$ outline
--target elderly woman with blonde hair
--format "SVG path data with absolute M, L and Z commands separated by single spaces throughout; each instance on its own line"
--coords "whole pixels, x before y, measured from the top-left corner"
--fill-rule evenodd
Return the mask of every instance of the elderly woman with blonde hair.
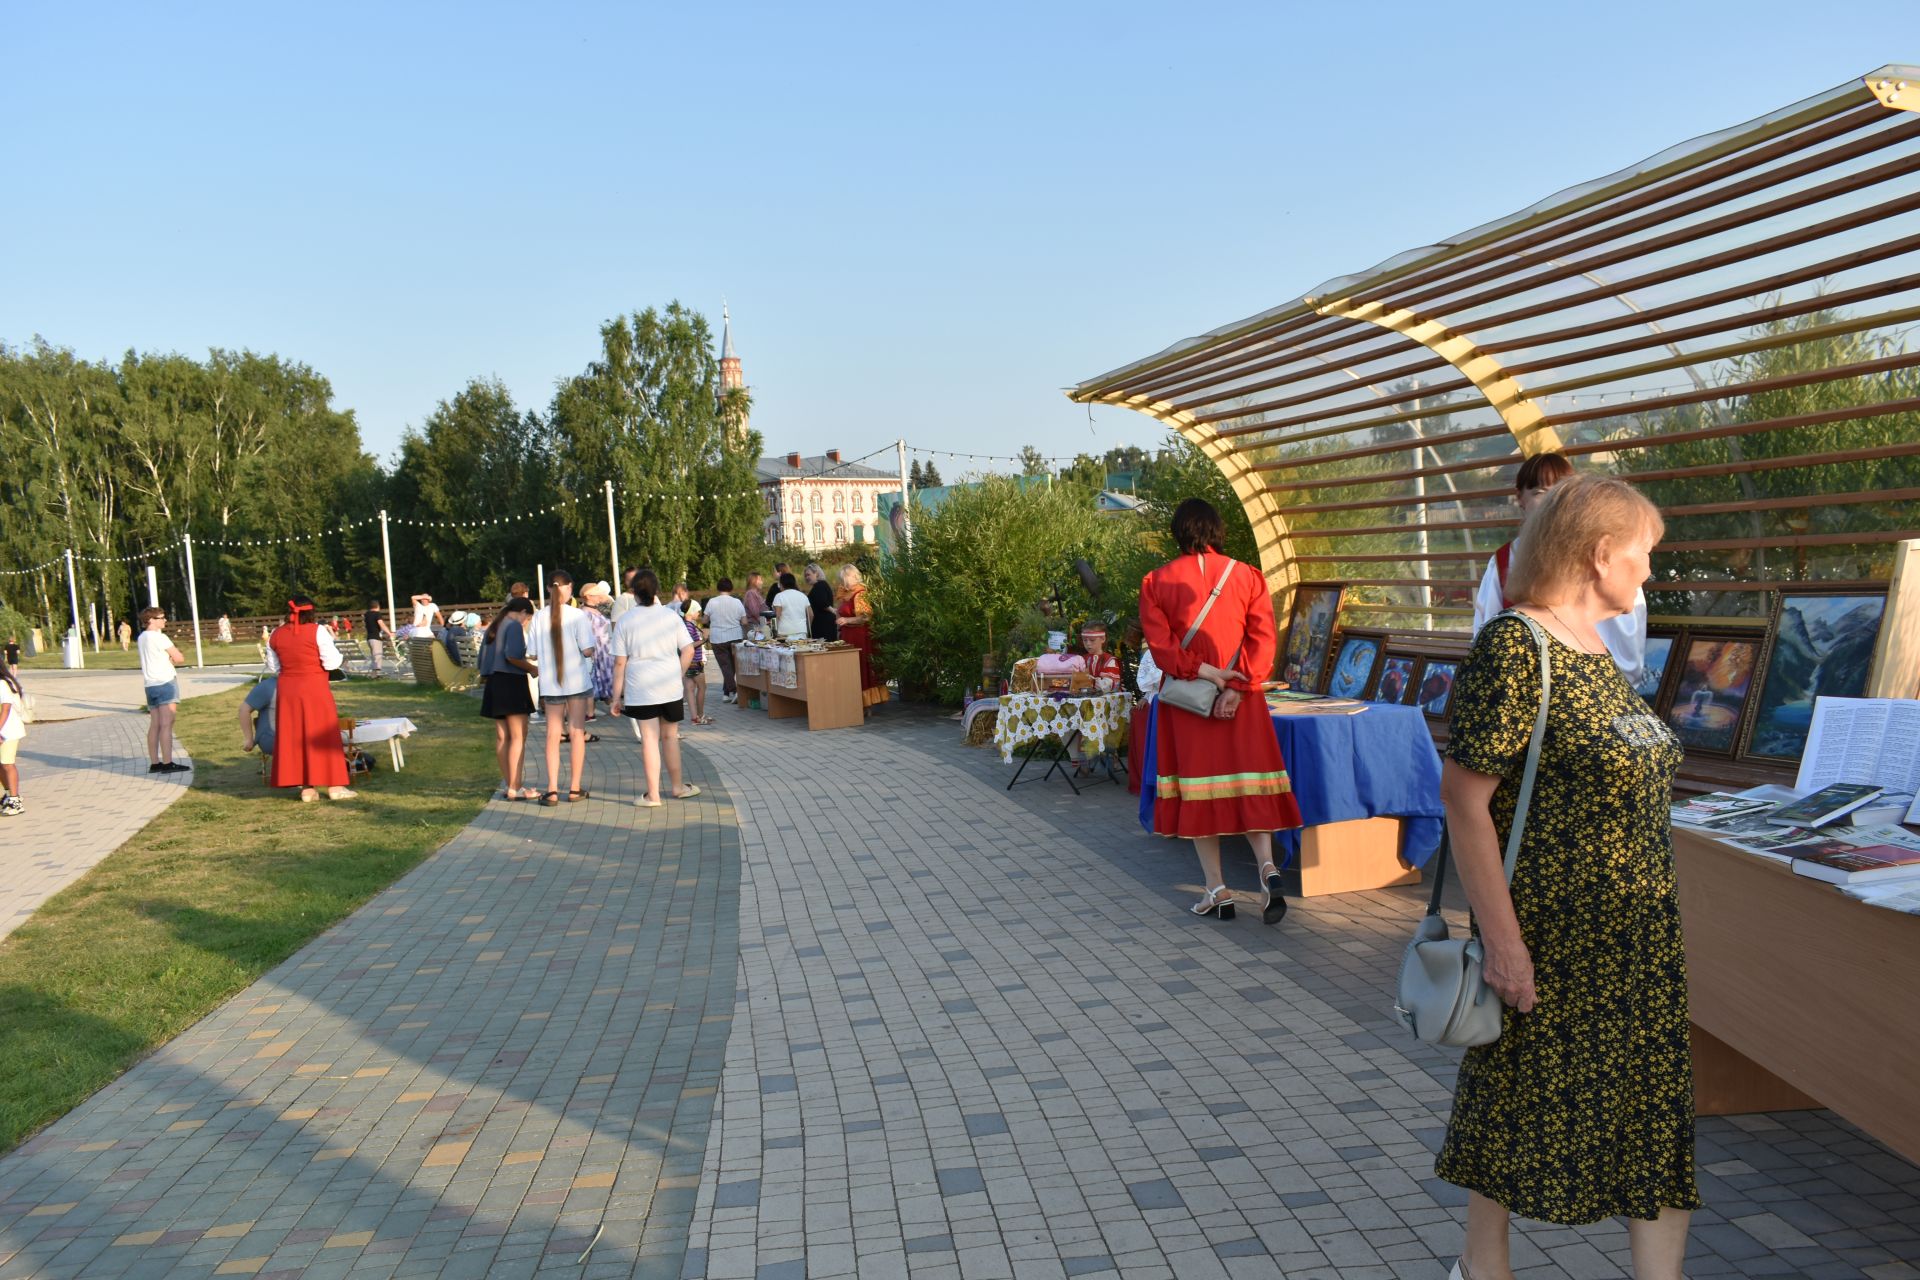
M 860 673 L 864 705 L 870 707 L 886 700 L 884 680 L 874 662 L 875 649 L 871 624 L 873 610 L 863 576 L 856 565 L 849 563 L 839 568 L 839 586 L 833 591 L 840 638 L 860 651 Z
M 1681 1280 L 1690 1211 L 1700 1206 L 1694 1167 L 1694 1117 L 1685 960 L 1673 864 L 1668 802 L 1682 746 L 1627 682 L 1610 653 L 1599 624 L 1632 610 L 1664 527 L 1655 506 L 1622 480 L 1578 476 L 1555 485 L 1529 512 L 1517 541 L 1507 585 L 1511 605 L 1483 627 L 1455 684 L 1442 789 L 1453 851 L 1484 953 L 1484 979 L 1505 1006 L 1499 1039 L 1466 1052 L 1437 1173 L 1469 1192 L 1465 1249 L 1452 1274 L 1458 1280 L 1507 1280 L 1509 1214 L 1573 1226 L 1624 1216 L 1637 1280 Z M 1547 723 L 1511 880 L 1502 862 L 1543 697 Z

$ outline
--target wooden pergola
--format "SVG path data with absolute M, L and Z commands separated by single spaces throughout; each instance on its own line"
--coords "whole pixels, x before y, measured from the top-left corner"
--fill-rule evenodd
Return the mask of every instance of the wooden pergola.
M 1658 616 L 1764 627 L 1767 593 L 1787 583 L 1886 582 L 1897 542 L 1920 534 L 1920 355 L 1906 339 L 1920 320 L 1920 67 L 1891 66 L 1758 119 L 1684 144 L 1499 220 L 1325 284 L 1292 301 L 1086 381 L 1069 392 L 1074 401 L 1127 406 L 1162 420 L 1217 461 L 1249 514 L 1282 618 L 1298 582 L 1333 578 L 1348 583 L 1346 613 L 1408 634 L 1454 632 L 1466 627 L 1472 588 L 1491 549 L 1513 535 L 1512 468 L 1527 454 L 1551 448 L 1642 485 L 1669 518 L 1649 595 Z

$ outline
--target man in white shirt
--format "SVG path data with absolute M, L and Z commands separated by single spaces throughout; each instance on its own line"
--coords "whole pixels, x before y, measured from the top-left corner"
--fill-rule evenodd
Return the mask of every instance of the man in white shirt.
M 415 634 L 422 634 L 420 629 L 424 628 L 428 634 L 439 624 L 440 610 L 429 593 L 419 593 L 410 597 L 413 608 L 413 624 L 416 629 Z
M 717 584 L 718 594 L 709 601 L 706 609 L 708 640 L 714 651 L 723 679 L 723 702 L 737 703 L 737 693 L 734 646 L 744 639 L 747 615 L 744 603 L 732 595 L 733 585 L 731 579 L 722 577 Z
M 147 739 L 150 773 L 170 773 L 186 771 L 191 767 L 173 762 L 173 730 L 180 696 L 176 668 L 186 660 L 165 634 L 166 611 L 152 606 L 140 614 L 142 629 L 137 645 L 146 703 L 150 717 Z
M 1648 627 L 1648 603 L 1643 589 L 1636 593 L 1634 607 L 1627 613 L 1598 621 L 1594 626 L 1629 685 L 1637 685 L 1643 677 Z M 1529 456 L 1521 465 L 1516 476 L 1516 499 L 1524 518 L 1555 484 L 1573 475 L 1573 468 L 1563 455 L 1551 451 Z M 1474 600 L 1472 635 L 1476 637 L 1485 625 L 1506 608 L 1505 586 L 1513 542 L 1508 542 L 1491 556 Z
M 804 639 L 808 637 L 810 603 L 806 594 L 798 590 L 795 578 L 791 573 L 781 573 L 779 580 L 780 590 L 770 605 L 776 611 L 776 630 L 780 637 L 791 639 Z

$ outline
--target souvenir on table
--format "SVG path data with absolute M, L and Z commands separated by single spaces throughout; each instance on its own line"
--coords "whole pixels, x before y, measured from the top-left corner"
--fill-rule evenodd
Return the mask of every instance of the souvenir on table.
M 1413 656 L 1400 654 L 1388 654 L 1381 663 L 1379 676 L 1367 700 L 1375 702 L 1400 704 L 1405 701 L 1413 684 L 1419 659 Z
M 1295 589 L 1280 677 L 1293 688 L 1319 693 L 1331 643 L 1332 635 L 1344 594 L 1344 584 L 1302 584 Z
M 1762 638 L 1751 635 L 1712 635 L 1690 630 L 1679 653 L 1677 681 L 1665 719 L 1689 752 L 1731 756 L 1738 741 L 1762 647 Z
M 1460 663 L 1455 660 L 1428 660 L 1421 671 L 1413 700 L 1428 717 L 1446 718 L 1453 685 Z
M 1674 666 L 1671 658 L 1684 637 L 1678 631 L 1649 631 L 1645 649 L 1643 672 L 1633 689 L 1652 707 L 1657 707 L 1669 673 Z
M 1359 632 L 1350 629 L 1343 632 L 1332 659 L 1325 685 L 1325 692 L 1335 697 L 1361 698 L 1370 690 L 1376 670 L 1384 653 L 1384 635 Z
M 1882 591 L 1823 591 L 1810 589 L 1782 591 L 1775 608 L 1760 686 L 1742 753 L 1745 757 L 1796 762 L 1804 751 L 1816 696 L 1857 697 L 1864 696 L 1887 599 Z

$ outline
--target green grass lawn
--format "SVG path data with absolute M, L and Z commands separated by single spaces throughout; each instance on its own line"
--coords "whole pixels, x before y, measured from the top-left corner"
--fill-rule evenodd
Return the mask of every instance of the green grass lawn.
M 294 791 L 272 791 L 263 785 L 258 755 L 241 755 L 235 715 L 242 689 L 183 702 L 175 730 L 195 761 L 191 789 L 126 845 L 48 902 L 0 945 L 0 1151 L 11 1148 L 115 1078 L 143 1055 L 175 1036 L 408 870 L 472 819 L 496 784 L 492 729 L 473 698 L 406 685 L 354 681 L 333 686 L 343 716 L 406 716 L 420 729 L 406 744 L 407 769 L 392 773 L 384 746 L 373 748 L 377 770 L 356 780 L 360 801 L 300 804 Z
M 243 665 L 259 666 L 261 660 L 256 645 L 237 643 L 233 645 L 203 644 L 203 656 L 208 666 Z M 89 646 L 84 653 L 85 670 L 137 670 L 140 666 L 137 652 L 131 649 L 123 652 L 115 645 L 105 646 L 96 654 Z M 57 648 L 37 655 L 23 656 L 20 666 L 23 671 L 58 670 L 63 666 L 62 656 Z M 184 669 L 192 669 L 193 647 L 189 642 L 180 649 L 188 661 Z

